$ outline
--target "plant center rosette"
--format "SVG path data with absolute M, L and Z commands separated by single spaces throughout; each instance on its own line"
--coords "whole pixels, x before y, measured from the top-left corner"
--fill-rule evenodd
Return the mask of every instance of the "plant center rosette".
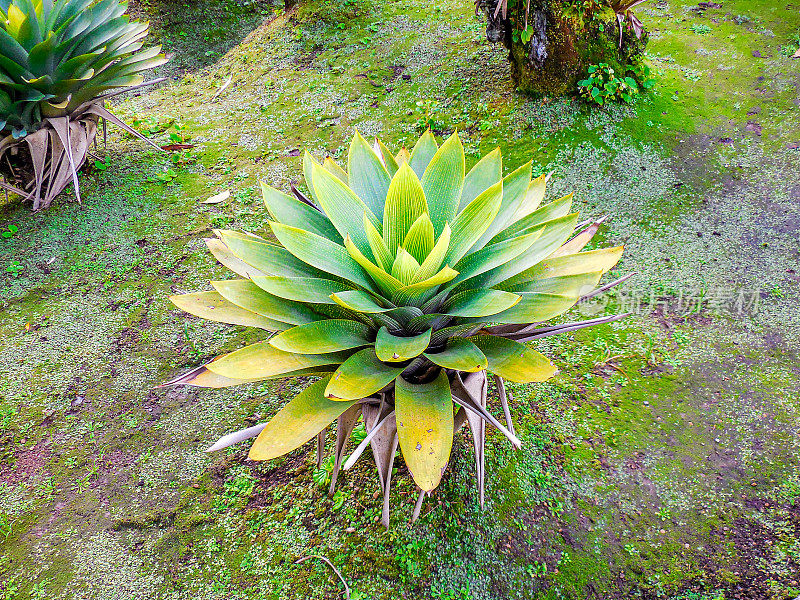
M 214 451 L 256 436 L 248 457 L 264 461 L 286 454 L 318 436 L 318 462 L 322 456 L 326 428 L 336 420 L 335 464 L 330 488 L 333 493 L 351 431 L 362 416 L 368 434 L 343 467 L 348 468 L 371 446 L 384 496 L 383 522 L 388 528 L 390 479 L 397 446 L 420 492 L 413 516 L 417 518 L 424 495 L 437 488 L 449 460 L 455 432 L 466 422 L 474 436 L 479 491 L 483 502 L 485 423 L 493 425 L 518 447 L 503 379 L 522 383 L 543 382 L 558 372 L 550 360 L 524 342 L 621 318 L 622 314 L 549 326 L 539 325 L 565 312 L 578 302 L 623 280 L 598 288 L 600 278 L 621 259 L 622 246 L 582 252 L 598 229 L 600 222 L 579 223 L 569 195 L 544 205 L 546 177 L 532 178 L 531 162 L 504 176 L 500 149 L 493 150 L 465 174 L 464 149 L 456 133 L 439 146 L 429 131 L 408 151 L 393 154 L 377 139 L 373 147 L 357 132 L 350 145 L 346 171 L 329 158 L 321 164 L 306 152 L 303 167 L 310 198 L 293 188 L 291 196 L 263 184 L 264 199 L 271 218 L 271 238 L 231 231 L 215 231 L 216 238 L 205 241 L 216 258 L 241 278 L 211 282 L 215 290 L 174 296 L 170 300 L 187 312 L 214 321 L 261 328 L 274 334 L 265 340 L 224 355 L 168 383 L 217 388 L 296 375 L 324 375 L 289 402 L 269 422 L 225 436 L 210 448 Z M 502 423 L 487 408 L 487 371 L 494 376 L 503 412 Z

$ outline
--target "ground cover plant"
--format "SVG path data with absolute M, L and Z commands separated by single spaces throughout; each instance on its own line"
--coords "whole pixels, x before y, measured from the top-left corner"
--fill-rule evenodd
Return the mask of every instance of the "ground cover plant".
M 611 66 L 605 63 L 589 66 L 587 79 L 578 82 L 578 93 L 589 102 L 602 106 L 609 102 L 618 102 L 631 103 L 636 95 L 652 88 L 655 84 L 655 80 L 650 75 L 649 67 L 644 64 L 633 66 L 628 69 L 629 75 L 617 74 Z
M 369 432 L 344 467 L 348 468 L 370 444 L 377 464 L 384 500 L 382 521 L 388 529 L 391 477 L 397 445 L 420 492 L 413 519 L 418 517 L 424 497 L 438 486 L 450 459 L 454 433 L 467 421 L 473 434 L 479 494 L 484 496 L 486 422 L 497 428 L 518 448 L 503 380 L 525 383 L 548 381 L 558 370 L 546 356 L 526 346 L 527 342 L 617 320 L 618 316 L 539 327 L 567 310 L 582 298 L 589 298 L 623 280 L 595 289 L 601 277 L 619 262 L 622 246 L 581 252 L 592 240 L 601 223 L 586 223 L 576 231 L 578 213 L 571 213 L 572 195 L 542 206 L 546 184 L 544 175 L 532 180 L 530 161 L 504 177 L 501 150 L 488 153 L 465 175 L 464 149 L 456 133 L 439 146 L 429 130 L 408 150 L 394 154 L 378 139 L 373 147 L 357 132 L 350 143 L 346 171 L 329 157 L 322 165 L 306 152 L 303 162 L 310 198 L 295 190 L 294 197 L 263 184 L 263 193 L 276 243 L 251 234 L 216 230 L 217 240 L 206 240 L 217 260 L 244 278 L 213 282 L 215 291 L 172 296 L 172 303 L 197 316 L 226 323 L 255 326 L 277 335 L 219 357 L 170 383 L 217 388 L 299 374 L 331 372 L 293 398 L 271 421 L 226 436 L 211 448 L 216 451 L 256 436 L 248 457 L 261 461 L 282 457 L 320 434 L 317 465 L 323 465 L 324 431 L 336 419 L 337 443 L 329 494 L 333 495 L 349 436 L 361 416 Z M 507 425 L 503 426 L 487 409 L 487 371 L 494 373 Z
M 0 187 L 32 200 L 34 210 L 45 208 L 72 182 L 79 202 L 78 170 L 84 165 L 96 135 L 99 120 L 111 121 L 138 136 L 104 107 L 110 91 L 138 87 L 144 82 L 141 73 L 167 62 L 159 47 L 141 49 L 148 30 L 147 23 L 131 22 L 124 14 L 127 4 L 118 0 L 104 0 L 98 3 L 91 0 L 2 0 L 0 6 L 0 173 L 6 181 L 0 181 Z

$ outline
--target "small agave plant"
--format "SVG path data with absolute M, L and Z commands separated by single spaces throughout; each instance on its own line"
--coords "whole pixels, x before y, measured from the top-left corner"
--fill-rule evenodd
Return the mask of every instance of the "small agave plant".
M 77 198 L 80 202 L 77 172 L 85 162 L 90 147 L 95 138 L 100 118 L 117 124 L 133 135 L 145 139 L 118 119 L 104 107 L 104 101 L 115 93 L 144 85 L 141 73 L 166 62 L 158 47 L 141 50 L 149 28 L 147 23 L 131 22 L 125 14 L 126 3 L 112 0 L 0 0 L 0 173 L 6 181 L 0 180 L 0 186 L 33 201 L 34 210 L 45 208 L 72 180 Z
M 578 214 L 570 212 L 571 195 L 542 206 L 546 177 L 531 178 L 531 162 L 503 177 L 500 149 L 488 153 L 465 175 L 464 149 L 456 133 L 439 147 L 429 131 L 419 139 L 411 153 L 404 149 L 394 156 L 379 140 L 372 148 L 358 132 L 351 142 L 346 171 L 328 157 L 321 165 L 306 152 L 303 165 L 310 198 L 293 188 L 293 196 L 262 185 L 272 232 L 268 238 L 232 231 L 216 231 L 216 239 L 205 240 L 216 258 L 241 278 L 211 282 L 215 290 L 174 296 L 170 300 L 188 313 L 219 322 L 258 327 L 272 333 L 262 341 L 224 355 L 168 383 L 214 388 L 297 375 L 324 374 L 290 401 L 268 422 L 225 436 L 208 450 L 217 450 L 256 436 L 248 457 L 260 461 L 284 455 L 317 436 L 317 461 L 322 462 L 326 427 L 336 419 L 335 463 L 330 489 L 333 493 L 351 432 L 361 416 L 368 434 L 343 467 L 347 469 L 371 446 L 384 496 L 383 522 L 388 528 L 390 479 L 397 445 L 420 492 L 413 518 L 417 518 L 425 494 L 438 487 L 451 453 L 454 435 L 466 421 L 473 435 L 481 504 L 484 496 L 484 447 L 486 422 L 498 429 L 518 448 L 521 444 L 514 432 L 503 379 L 524 383 L 545 381 L 558 372 L 549 359 L 524 343 L 620 318 L 624 315 L 542 326 L 583 299 L 623 281 L 596 288 L 601 277 L 621 259 L 622 246 L 582 252 L 597 230 L 600 222 L 578 223 Z M 487 371 L 493 374 L 504 416 L 505 426 L 487 408 Z

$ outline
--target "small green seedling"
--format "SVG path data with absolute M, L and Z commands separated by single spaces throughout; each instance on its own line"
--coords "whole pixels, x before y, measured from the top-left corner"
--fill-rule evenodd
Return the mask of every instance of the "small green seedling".
M 185 132 L 186 126 L 182 124 L 177 123 L 173 123 L 172 126 L 173 131 L 169 131 L 169 138 L 171 142 L 184 144 L 189 138 Z
M 177 177 L 177 173 L 174 169 L 170 168 L 165 171 L 166 172 L 156 174 L 155 176 L 148 177 L 147 182 L 155 182 L 170 183 Z
M 18 277 L 24 269 L 24 266 L 18 261 L 12 261 L 11 264 L 6 267 L 6 272 L 10 273 L 16 277 Z

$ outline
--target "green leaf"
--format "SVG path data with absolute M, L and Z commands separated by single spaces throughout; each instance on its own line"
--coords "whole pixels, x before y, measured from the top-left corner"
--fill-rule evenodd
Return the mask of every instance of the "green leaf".
M 340 351 L 372 344 L 372 335 L 369 327 L 359 322 L 343 319 L 329 319 L 291 328 L 269 339 L 269 343 L 274 347 L 287 352 L 303 354 L 320 354 Z
M 320 319 L 320 316 L 304 304 L 283 299 L 266 292 L 251 281 L 246 279 L 239 280 L 211 281 L 212 286 L 228 301 L 247 310 L 274 320 L 295 325 L 309 323 Z
M 407 148 L 402 147 L 395 156 L 395 159 L 398 165 L 398 166 L 403 163 L 410 163 L 411 155 Z M 421 172 L 416 174 L 421 177 L 424 167 Z M 431 156 L 432 157 L 435 153 L 435 148 Z M 435 139 L 434 142 L 435 145 Z
M 306 150 L 303 157 L 303 173 L 306 185 L 308 188 L 312 198 L 318 206 L 321 206 L 319 202 L 318 195 L 314 187 L 313 180 L 313 174 L 315 167 L 323 168 L 321 164 Z
M 553 294 L 567 296 L 571 296 L 578 298 L 592 291 L 596 286 L 603 274 L 603 271 L 595 271 L 533 280 L 512 286 L 507 290 L 516 293 L 526 292 L 530 293 L 533 292 L 541 294 Z
M 415 258 L 418 263 L 422 263 L 426 259 L 433 249 L 435 241 L 435 237 L 433 225 L 427 213 L 422 213 L 411 226 L 401 245 Z
M 459 205 L 459 210 L 463 209 L 479 195 L 495 184 L 503 179 L 502 174 L 502 155 L 500 149 L 498 147 L 481 158 L 477 164 L 466 174 L 463 190 Z
M 330 375 L 312 384 L 296 396 L 272 418 L 256 439 L 250 450 L 248 458 L 257 461 L 269 460 L 281 456 L 298 448 L 310 440 L 352 406 L 356 403 L 332 401 L 324 397 L 324 391 L 330 379 Z
M 271 294 L 292 301 L 317 304 L 335 304 L 330 296 L 335 293 L 351 290 L 351 285 L 326 279 L 285 277 L 258 277 L 252 277 L 252 281 L 262 289 Z
M 264 273 L 234 255 L 225 243 L 221 239 L 215 238 L 206 238 L 204 240 L 208 248 L 219 263 L 244 278 L 252 278 L 256 276 L 264 276 Z
M 478 287 L 503 287 L 498 285 L 508 281 L 512 281 L 515 276 L 534 266 L 560 247 L 569 237 L 573 231 L 579 215 L 575 213 L 542 224 L 525 231 L 532 233 L 541 228 L 542 232 L 540 236 L 525 253 L 521 254 L 517 259 L 506 263 L 462 283 L 461 286 Z
M 392 302 L 400 306 L 416 306 L 427 300 L 436 287 L 454 279 L 458 274 L 458 272 L 446 266 L 436 274 L 429 278 L 423 281 L 414 283 L 399 289 L 392 295 Z
M 412 384 L 399 377 L 396 384 L 395 403 L 397 430 L 402 454 L 408 468 L 417 486 L 424 491 L 431 491 L 437 487 L 449 460 L 452 447 L 454 422 L 453 407 L 450 385 L 446 374 L 443 370 L 434 381 L 424 384 Z
M 456 132 L 437 150 L 421 178 L 422 187 L 428 204 L 428 210 L 436 235 L 440 234 L 446 224 L 451 223 L 458 212 L 459 204 L 463 189 L 465 177 L 465 162 L 463 146 Z M 454 224 L 452 228 L 455 234 L 456 228 Z
M 522 298 L 519 303 L 507 310 L 493 315 L 490 320 L 495 323 L 532 323 L 543 322 L 561 314 L 573 306 L 578 298 L 572 295 L 565 295 L 523 292 L 519 294 Z
M 222 376 L 234 379 L 264 379 L 279 376 L 300 370 L 341 364 L 351 354 L 347 351 L 320 355 L 298 354 L 285 352 L 273 347 L 267 342 L 259 342 L 220 357 L 207 365 L 208 369 Z
M 390 252 L 394 255 L 398 247 L 403 241 L 411 227 L 420 216 L 428 211 L 425 194 L 419 180 L 414 172 L 405 162 L 400 167 L 392 180 L 388 190 L 383 217 L 383 237 Z
M 431 336 L 431 330 L 415 336 L 407 337 L 403 337 L 392 335 L 385 326 L 378 331 L 375 343 L 375 351 L 378 359 L 384 362 L 396 362 L 403 361 L 414 358 L 423 353 L 428 346 Z
M 488 361 L 486 357 L 483 353 L 474 343 L 467 339 L 458 337 L 454 337 L 447 340 L 446 346 L 440 352 L 427 352 L 423 355 L 435 364 L 447 369 L 468 372 L 476 372 L 488 368 Z
M 425 171 L 438 149 L 438 145 L 429 129 L 419 139 L 415 145 L 409 158 L 407 161 L 416 174 L 418 178 L 422 178 Z M 398 154 L 398 163 L 400 163 L 401 155 L 404 149 Z
M 325 273 L 308 265 L 294 256 L 285 248 L 255 237 L 232 231 L 217 231 L 215 232 L 235 256 L 264 273 L 272 276 L 325 278 Z
M 573 195 L 569 194 L 536 210 L 515 222 L 504 230 L 498 233 L 491 241 L 491 243 L 496 243 L 533 230 L 533 228 L 544 223 L 567 215 L 571 207 Z
M 331 379 L 325 391 L 325 396 L 329 398 L 347 400 L 356 400 L 368 397 L 386 387 L 403 371 L 404 367 L 395 367 L 382 362 L 376 357 L 375 349 L 370 347 L 357 352 L 341 364 Z
M 414 283 L 427 280 L 439 271 L 449 251 L 451 238 L 451 228 L 446 224 L 433 249 L 420 266 L 420 268 L 414 278 Z
M 548 380 L 559 371 L 547 357 L 521 343 L 511 340 L 494 336 L 475 336 L 469 339 L 484 353 L 488 361 L 488 370 L 507 380 L 520 383 L 542 382 Z
M 380 233 L 365 215 L 364 220 L 365 230 L 372 254 L 376 264 L 385 271 L 391 268 L 393 261 L 393 257 Z
M 393 313 L 373 313 L 368 316 L 372 319 L 374 325 L 378 327 L 384 326 L 393 330 L 398 330 L 402 329 L 401 323 L 394 318 L 389 315 Z
M 533 280 L 597 271 L 606 272 L 615 266 L 620 259 L 624 249 L 623 245 L 618 247 L 608 248 L 545 259 L 508 280 L 502 284 L 503 290 L 508 286 Z
M 337 304 L 343 307 L 356 312 L 368 314 L 388 312 L 396 307 L 385 307 L 377 302 L 371 294 L 358 290 L 338 292 L 331 295 L 332 300 Z
M 389 173 L 379 158 L 364 138 L 356 131 L 350 145 L 348 157 L 348 170 L 349 186 L 364 202 L 375 215 L 383 214 L 384 205 L 391 180 Z
M 44 40 L 32 48 L 28 57 L 28 65 L 30 69 L 36 76 L 40 76 L 51 73 L 54 67 L 53 63 L 55 59 L 53 55 L 56 42 L 53 32 L 51 31 Z
M 457 338 L 466 334 L 473 335 L 484 325 L 477 323 L 461 324 L 453 325 L 434 330 L 434 331 L 431 337 L 431 345 L 440 348 L 452 338 Z
M 415 331 L 427 328 L 430 328 L 435 331 L 445 323 L 451 321 L 453 317 L 439 313 L 427 313 L 420 316 L 412 318 L 408 323 L 408 328 Z
M 374 214 L 360 198 L 346 185 L 335 176 L 317 164 L 312 164 L 312 184 L 315 191 L 317 201 L 334 226 L 344 239 L 349 236 L 362 252 L 368 251 L 369 245 L 363 226 L 364 213 L 376 227 L 380 227 L 380 223 Z
M 20 44 L 24 47 L 29 50 L 42 41 L 41 32 L 36 18 L 36 14 L 34 10 L 26 10 L 25 17 L 20 26 L 19 31 L 16 37 Z
M 446 260 L 447 264 L 453 264 L 460 260 L 487 230 L 495 218 L 501 205 L 503 194 L 503 184 L 501 180 L 480 195 L 465 208 L 461 212 L 456 218 L 452 225 L 452 233 L 449 250 Z
M 336 242 L 341 242 L 343 238 L 324 214 L 291 196 L 285 194 L 261 182 L 261 186 L 263 198 L 268 211 L 274 220 L 284 224 L 306 230 Z
M 228 301 L 217 292 L 211 291 L 170 296 L 170 301 L 182 310 L 199 317 L 218 322 L 246 326 L 256 327 L 270 331 L 281 331 L 290 327 L 291 325 L 271 319 L 244 309 L 239 306 Z
M 22 66 L 27 64 L 28 56 L 28 51 L 11 35 L 0 25 L 0 52 L 4 57 L 18 65 L 22 70 Z M 14 72 L 9 72 L 9 74 L 14 75 Z
M 344 247 L 323 237 L 298 228 L 289 226 L 274 222 L 269 223 L 275 235 L 282 245 L 297 258 L 310 265 L 322 271 L 345 279 L 365 288 L 372 289 L 373 285 L 360 266 L 350 255 Z
M 33 76 L 26 68 L 8 58 L 1 53 L 0 54 L 0 68 L 4 69 L 10 76 L 18 78 Z M 0 41 L 2 41 L 2 36 L 4 32 L 0 27 Z
M 520 208 L 525 202 L 528 188 L 531 182 L 531 162 L 529 162 L 503 178 L 502 200 L 497 214 L 488 228 L 469 250 L 473 252 L 481 249 L 498 233 L 509 225 Z
M 337 176 L 343 183 L 348 184 L 349 180 L 347 172 L 340 166 L 330 157 L 326 157 L 323 163 L 323 167 L 331 173 Z
M 380 139 L 376 139 L 376 142 L 380 155 L 383 159 L 385 168 L 386 168 L 390 176 L 393 177 L 398 170 L 399 166 L 393 155 Z
M 386 315 L 397 321 L 406 324 L 412 319 L 424 315 L 421 309 L 415 306 L 401 306 L 391 310 Z M 411 330 L 408 326 L 396 327 L 390 326 L 384 323 L 391 331 Z
M 405 285 L 409 285 L 420 266 L 412 255 L 407 252 L 401 245 L 397 250 L 397 256 L 392 266 L 392 270 L 391 274 Z
M 528 250 L 538 239 L 542 233 L 542 228 L 529 234 L 520 236 L 495 244 L 487 246 L 476 252 L 466 255 L 456 266 L 460 274 L 453 283 L 456 284 L 481 274 L 513 260 Z
M 395 291 L 403 287 L 403 283 L 370 261 L 355 245 L 348 236 L 345 240 L 345 246 L 349 254 L 368 274 L 379 288 L 385 295 L 390 296 Z
M 442 312 L 451 316 L 470 317 L 484 317 L 502 312 L 516 305 L 521 299 L 520 295 L 493 289 L 477 289 L 461 292 L 455 295 L 445 303 Z

